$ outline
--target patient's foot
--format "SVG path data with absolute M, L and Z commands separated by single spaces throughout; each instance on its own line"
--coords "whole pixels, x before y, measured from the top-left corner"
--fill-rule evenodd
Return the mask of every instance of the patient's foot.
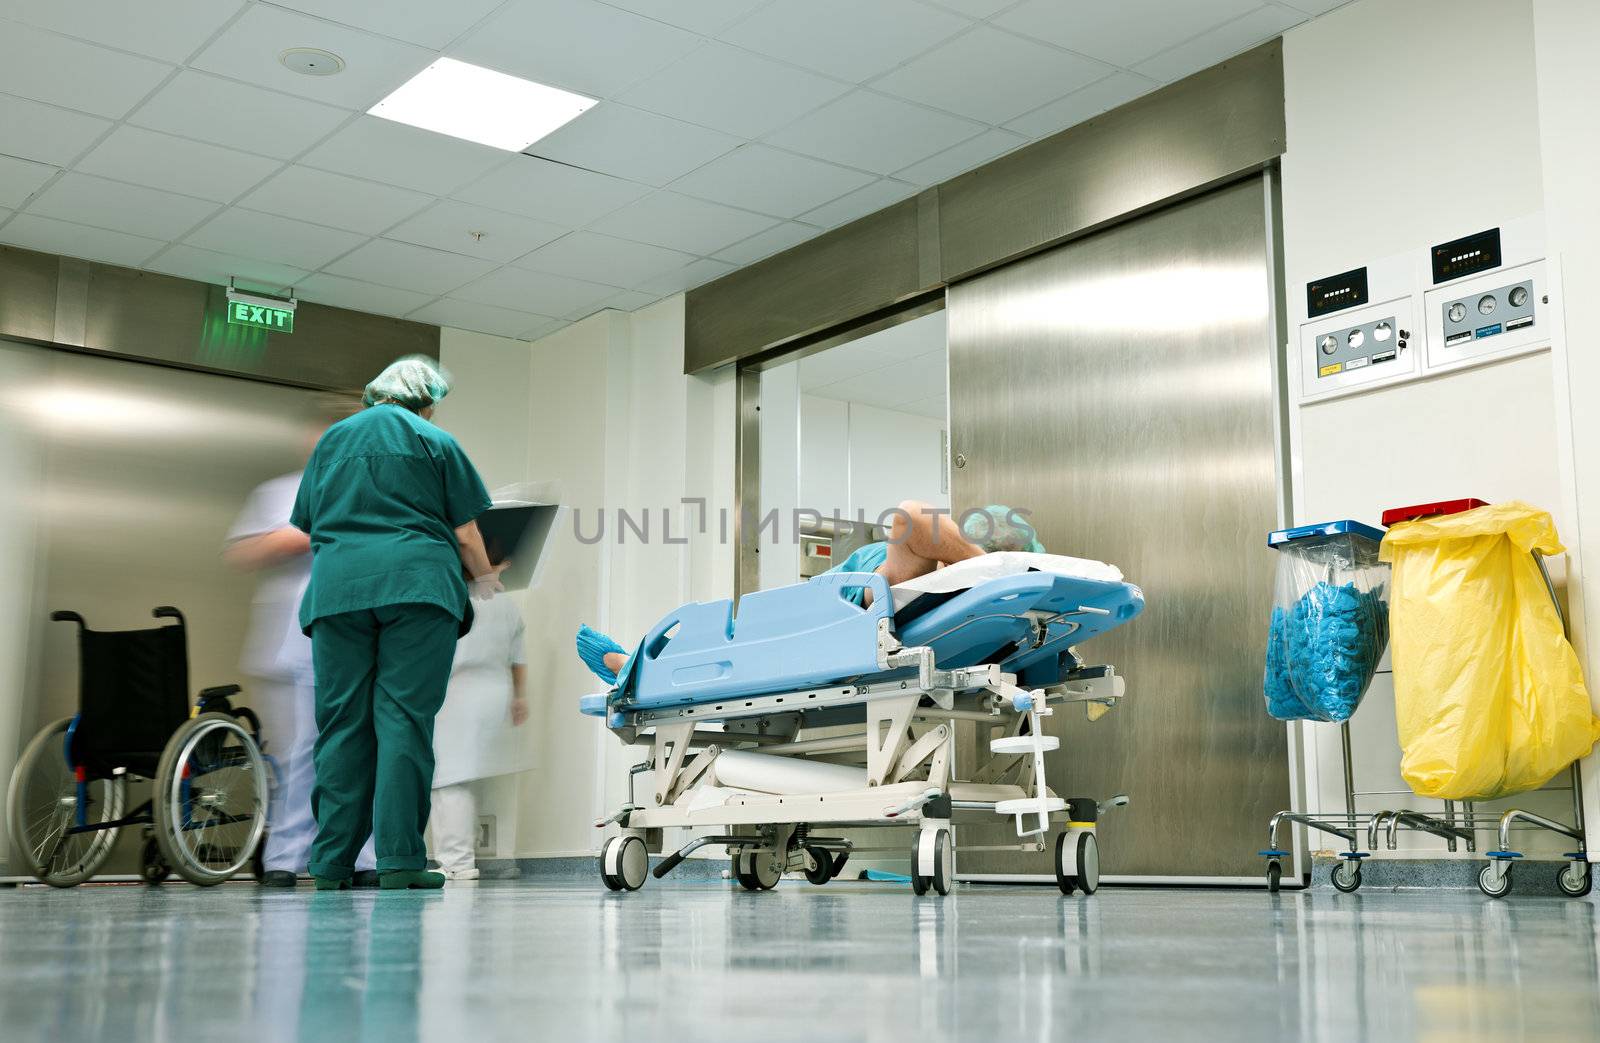
M 605 667 L 614 675 L 620 675 L 629 657 L 621 652 L 608 652 L 602 657 Z

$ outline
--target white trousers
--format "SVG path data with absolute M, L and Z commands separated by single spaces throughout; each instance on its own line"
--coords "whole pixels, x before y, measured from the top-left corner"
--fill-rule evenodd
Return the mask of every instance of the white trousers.
M 313 750 L 317 734 L 315 722 L 314 685 L 290 680 L 255 678 L 246 693 L 251 707 L 263 721 L 264 752 L 276 770 L 268 772 L 273 781 L 268 815 L 269 831 L 263 856 L 265 871 L 307 872 L 309 849 L 318 832 L 311 808 L 311 793 L 315 778 Z M 377 861 L 370 836 L 357 859 L 357 870 L 373 870 Z
M 469 783 L 461 783 L 432 789 L 430 825 L 433 843 L 433 857 L 444 873 L 456 873 L 475 868 L 475 844 L 477 827 L 476 802 Z

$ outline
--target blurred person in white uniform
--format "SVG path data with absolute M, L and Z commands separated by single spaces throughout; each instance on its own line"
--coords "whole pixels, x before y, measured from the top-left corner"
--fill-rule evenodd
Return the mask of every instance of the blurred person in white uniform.
M 446 876 L 460 881 L 478 878 L 475 856 L 477 825 L 476 801 L 471 782 L 516 770 L 515 738 L 509 731 L 527 720 L 524 622 L 514 599 L 503 592 L 477 605 L 473 628 L 458 642 L 443 706 L 434 723 L 435 765 L 431 804 L 432 857 Z M 497 569 L 508 563 L 494 560 Z
M 308 867 L 308 849 L 317 832 L 309 798 L 315 777 L 312 752 L 316 736 L 311 640 L 300 629 L 297 613 L 309 579 L 311 562 L 309 536 L 288 523 L 301 478 L 299 470 L 263 483 L 253 491 L 229 533 L 222 555 L 233 567 L 259 575 L 240 669 L 248 677 L 251 705 L 261 715 L 265 750 L 277 766 L 268 813 L 269 828 L 263 854 L 263 886 L 293 887 Z M 357 410 L 357 403 L 332 396 L 322 403 L 315 423 L 307 424 L 307 453 L 328 426 Z M 358 884 L 376 887 L 375 857 L 370 837 L 358 861 Z

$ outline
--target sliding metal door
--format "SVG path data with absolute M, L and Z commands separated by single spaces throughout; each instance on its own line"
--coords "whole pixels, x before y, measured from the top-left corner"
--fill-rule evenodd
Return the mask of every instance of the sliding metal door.
M 1052 727 L 1064 740 L 1049 783 L 1064 796 L 1129 794 L 1132 806 L 1109 815 L 1101 835 L 1103 872 L 1113 876 L 1255 876 L 1268 816 L 1289 801 L 1286 730 L 1263 710 L 1261 682 L 1273 563 L 1263 541 L 1278 519 L 1272 276 L 1270 272 L 1268 195 L 1261 179 L 1251 179 L 958 284 L 948 294 L 954 504 L 962 507 L 1000 502 L 1031 510 L 1051 551 L 1117 563 L 1147 594 L 1142 618 L 1083 647 L 1088 661 L 1113 663 L 1127 678 L 1128 698 L 1105 718 L 1090 724 L 1080 710 L 1058 710 Z M 1047 856 L 974 853 L 961 859 L 962 873 L 1048 873 Z M 992 838 L 970 833 L 966 843 L 998 841 Z

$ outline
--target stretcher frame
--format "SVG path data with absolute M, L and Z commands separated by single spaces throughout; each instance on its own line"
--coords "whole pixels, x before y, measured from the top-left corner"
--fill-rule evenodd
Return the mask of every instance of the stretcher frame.
M 657 864 L 652 875 L 663 878 L 694 851 L 711 844 L 728 848 L 735 878 L 748 890 L 770 889 L 784 873 L 799 870 L 818 885 L 834 878 L 851 853 L 905 850 L 901 846 L 863 847 L 848 838 L 815 836 L 813 827 L 914 829 L 912 884 L 917 893 L 947 894 L 954 879 L 955 825 L 994 822 L 997 814 L 1015 818 L 1018 843 L 965 849 L 1044 851 L 1051 824 L 1067 824 L 1057 841 L 1056 876 L 1063 893 L 1093 893 L 1100 881 L 1096 829 L 1102 805 L 1088 798 L 1060 799 L 1045 785 L 1045 755 L 1060 745 L 1042 723 L 1060 705 L 1113 706 L 1126 695 L 1125 681 L 1109 666 L 1079 666 L 1053 686 L 1025 690 L 996 664 L 940 670 L 930 647 L 901 647 L 886 617 L 877 626 L 879 668 L 886 673 L 914 668 L 916 676 L 730 699 L 707 704 L 634 709 L 613 717 L 607 726 L 627 745 L 649 743 L 652 755 L 630 773 L 628 802 L 596 827 L 620 826 L 601 851 L 601 879 L 613 890 L 635 890 L 644 883 L 649 853 L 662 853 L 662 830 L 673 827 L 720 830 L 692 840 Z M 737 793 L 721 804 L 697 808 L 693 797 L 720 754 L 732 748 L 772 755 L 866 761 L 866 787 L 855 791 L 780 795 Z M 972 721 L 1001 732 L 964 781 L 954 777 L 955 722 Z M 863 724 L 859 733 L 802 740 L 799 730 L 839 724 Z M 654 775 L 646 802 L 634 795 L 634 779 L 648 771 Z M 1126 804 L 1120 796 L 1105 806 Z

